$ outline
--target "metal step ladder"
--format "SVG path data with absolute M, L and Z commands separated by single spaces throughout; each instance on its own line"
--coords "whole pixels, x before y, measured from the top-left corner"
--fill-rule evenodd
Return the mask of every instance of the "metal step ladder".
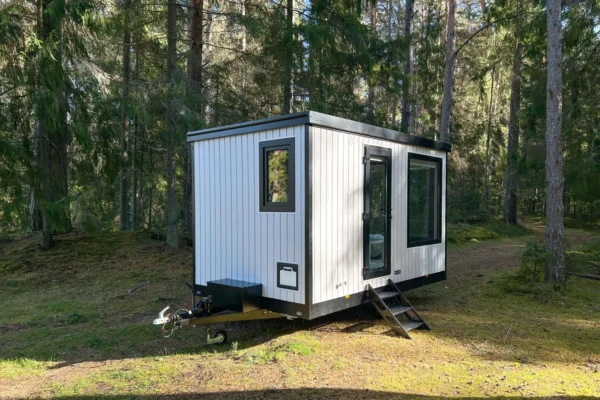
M 374 306 L 382 317 L 396 334 L 411 340 L 409 332 L 415 329 L 420 329 L 431 330 L 431 327 L 426 323 L 390 278 L 387 285 L 382 292 L 377 293 L 369 283 L 368 288 L 369 295 Z

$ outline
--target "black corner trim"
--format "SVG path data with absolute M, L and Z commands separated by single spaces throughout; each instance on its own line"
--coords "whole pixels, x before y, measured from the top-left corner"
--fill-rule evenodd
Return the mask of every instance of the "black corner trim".
M 305 218 L 305 261 L 304 265 L 305 271 L 305 279 L 304 283 L 305 287 L 305 292 L 306 318 L 309 318 L 309 307 L 312 302 L 312 248 L 312 173 L 313 175 L 312 166 L 311 137 L 311 129 L 308 123 L 305 127 L 305 160 Z

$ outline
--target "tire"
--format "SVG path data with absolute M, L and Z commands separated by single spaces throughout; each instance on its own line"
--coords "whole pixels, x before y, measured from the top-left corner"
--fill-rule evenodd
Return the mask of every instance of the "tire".
M 222 330 L 220 330 L 216 332 L 213 338 L 217 338 L 220 334 L 223 338 L 223 341 L 217 344 L 224 344 L 226 343 L 228 338 L 226 332 Z

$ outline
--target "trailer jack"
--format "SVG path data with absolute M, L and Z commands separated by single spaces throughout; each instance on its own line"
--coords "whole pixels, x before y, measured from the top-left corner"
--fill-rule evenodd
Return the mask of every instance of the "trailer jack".
M 237 312 L 228 310 L 212 313 L 212 296 L 199 298 L 201 299 L 192 310 L 181 309 L 173 313 L 167 313 L 170 307 L 168 306 L 161 310 L 158 317 L 153 322 L 154 325 L 162 325 L 162 332 L 164 337 L 169 337 L 173 334 L 174 330 L 187 326 L 207 325 L 207 344 L 221 344 L 227 342 L 227 335 L 225 331 L 221 330 L 217 331 L 213 337 L 211 333 L 211 324 L 222 323 L 281 318 L 296 319 L 287 315 L 273 312 L 263 309 L 258 309 L 247 312 Z

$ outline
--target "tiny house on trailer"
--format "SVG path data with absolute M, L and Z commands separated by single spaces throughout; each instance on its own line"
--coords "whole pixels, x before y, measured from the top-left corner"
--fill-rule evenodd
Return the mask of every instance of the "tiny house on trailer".
M 446 164 L 451 145 L 316 112 L 309 111 L 187 133 L 193 156 L 194 238 L 194 296 L 200 299 L 195 308 L 179 316 L 164 317 L 164 309 L 156 323 L 170 322 L 175 326 L 279 317 L 313 319 L 371 301 L 394 331 L 407 338 L 411 329 L 428 327 L 401 291 L 446 279 Z M 224 341 L 226 335 L 222 332 L 214 338 L 209 337 L 209 343 Z

